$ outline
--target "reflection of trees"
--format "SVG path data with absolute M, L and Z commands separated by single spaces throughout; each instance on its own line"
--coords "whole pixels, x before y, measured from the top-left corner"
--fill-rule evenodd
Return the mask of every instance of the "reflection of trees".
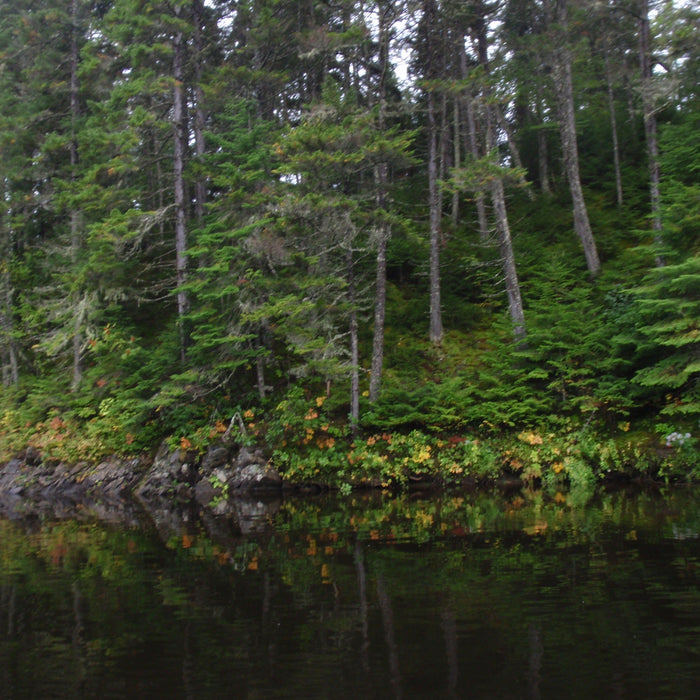
M 399 699 L 403 696 L 402 689 L 401 670 L 400 672 L 398 646 L 396 640 L 393 610 L 383 574 L 379 573 L 376 577 L 376 586 L 378 603 L 380 608 L 386 643 L 388 651 L 388 658 L 391 683 L 394 697 Z
M 457 691 L 457 685 L 459 677 L 459 662 L 458 637 L 456 619 L 453 608 L 449 607 L 442 612 L 441 621 L 445 642 L 448 672 L 447 679 L 447 686 L 448 696 L 451 700 L 459 698 Z
M 697 680 L 681 662 L 698 647 L 691 634 L 700 624 L 697 563 L 700 551 L 698 539 L 673 540 L 673 531 L 692 531 L 700 521 L 700 506 L 691 498 L 628 497 L 618 493 L 599 496 L 585 513 L 570 507 L 560 498 L 523 494 L 505 499 L 347 500 L 344 506 L 319 500 L 285 502 L 268 533 L 245 539 L 220 526 L 221 541 L 194 525 L 164 544 L 155 531 L 125 530 L 71 523 L 45 523 L 28 533 L 0 521 L 0 693 L 16 697 L 43 696 L 50 683 L 67 697 L 94 696 L 101 689 L 163 676 L 176 696 L 208 698 L 225 686 L 230 697 L 266 696 L 273 687 L 291 697 L 315 697 L 332 688 L 336 698 L 414 696 L 414 680 L 423 680 L 436 697 L 552 697 L 552 672 L 564 683 L 582 674 L 587 680 L 575 691 L 593 697 L 608 694 L 612 684 L 628 698 L 659 686 L 671 672 L 689 684 Z M 39 666 L 46 671 L 40 680 L 34 671 Z

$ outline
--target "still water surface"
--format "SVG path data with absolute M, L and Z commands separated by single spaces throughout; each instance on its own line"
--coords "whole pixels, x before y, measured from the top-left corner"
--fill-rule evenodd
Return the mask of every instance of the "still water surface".
M 88 509 L 77 519 L 57 519 L 52 514 L 0 521 L 0 698 L 305 698 L 584 698 L 700 698 L 700 492 L 675 489 L 662 494 L 643 492 L 467 494 L 393 498 L 374 496 L 296 498 L 268 504 L 242 504 L 225 516 L 161 513 L 155 524 L 132 510 L 109 524 Z

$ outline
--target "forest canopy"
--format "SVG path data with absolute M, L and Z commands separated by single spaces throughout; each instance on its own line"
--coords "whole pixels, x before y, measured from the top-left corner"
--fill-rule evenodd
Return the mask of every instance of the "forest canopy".
M 195 450 L 233 432 L 241 443 L 262 445 L 290 478 L 317 474 L 377 475 L 382 482 L 436 469 L 459 475 L 469 468 L 487 474 L 504 467 L 520 471 L 533 456 L 487 446 L 487 438 L 537 453 L 532 475 L 542 476 L 542 462 L 574 479 L 588 455 L 584 439 L 595 440 L 598 464 L 621 470 L 628 461 L 641 459 L 638 445 L 653 454 L 674 450 L 670 465 L 694 465 L 700 431 L 700 12 L 680 0 L 13 0 L 0 6 L 0 434 L 7 454 L 29 445 L 70 460 L 151 451 L 164 439 Z

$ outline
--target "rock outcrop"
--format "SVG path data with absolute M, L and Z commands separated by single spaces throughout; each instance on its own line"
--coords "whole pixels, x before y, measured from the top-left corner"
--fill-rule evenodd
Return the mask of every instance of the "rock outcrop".
M 214 515 L 224 514 L 240 521 L 240 530 L 255 528 L 255 513 L 259 512 L 262 502 L 273 501 L 283 487 L 282 477 L 266 460 L 261 450 L 217 444 L 213 446 L 202 456 L 191 450 L 171 449 L 164 442 L 153 459 L 110 459 L 96 464 L 80 463 L 72 465 L 57 461 L 45 460 L 32 448 L 0 467 L 0 514 L 13 517 L 57 509 L 68 516 L 75 511 L 104 513 L 132 508 L 137 502 L 155 523 L 166 523 L 176 509 L 182 515 L 188 509 L 208 510 Z

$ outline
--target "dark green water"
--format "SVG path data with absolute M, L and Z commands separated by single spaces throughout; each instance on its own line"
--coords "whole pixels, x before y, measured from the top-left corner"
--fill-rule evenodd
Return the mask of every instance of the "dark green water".
M 162 516 L 157 527 L 131 514 L 122 524 L 105 524 L 88 511 L 78 520 L 57 520 L 50 514 L 0 523 L 0 698 L 27 698 L 495 698 L 670 698 L 700 698 L 700 492 L 680 490 L 657 493 L 544 494 L 455 494 L 426 498 L 347 497 L 287 500 L 262 507 L 241 506 L 236 517 Z

